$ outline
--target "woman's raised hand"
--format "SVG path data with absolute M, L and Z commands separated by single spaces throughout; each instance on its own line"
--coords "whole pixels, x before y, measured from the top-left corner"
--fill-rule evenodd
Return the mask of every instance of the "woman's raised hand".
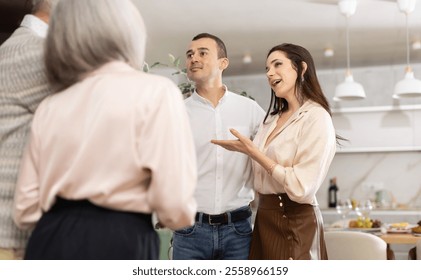
M 211 143 L 218 145 L 228 150 L 240 152 L 245 154 L 250 155 L 250 152 L 254 149 L 256 149 L 256 147 L 252 141 L 247 137 L 243 135 L 236 130 L 234 129 L 230 129 L 230 131 L 234 136 L 238 138 L 237 140 L 214 140 L 216 139 L 211 140 Z

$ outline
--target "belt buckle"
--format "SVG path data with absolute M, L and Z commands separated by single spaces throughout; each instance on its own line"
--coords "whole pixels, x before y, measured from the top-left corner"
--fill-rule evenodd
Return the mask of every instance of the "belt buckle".
M 209 225 L 219 225 L 222 223 L 220 222 L 214 222 L 216 223 L 212 222 L 212 216 L 214 215 L 209 215 L 208 217 L 208 221 Z

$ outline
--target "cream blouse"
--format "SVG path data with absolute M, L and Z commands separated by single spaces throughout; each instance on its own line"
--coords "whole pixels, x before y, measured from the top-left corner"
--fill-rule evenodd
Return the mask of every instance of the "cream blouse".
M 54 204 L 57 196 L 71 200 L 87 199 L 95 205 L 117 210 L 144 213 L 156 212 L 158 218 L 162 224 L 172 229 L 176 229 L 193 224 L 196 210 L 196 203 L 193 196 L 197 178 L 196 158 L 193 139 L 187 115 L 181 94 L 176 85 L 166 78 L 136 71 L 124 62 L 109 62 L 80 82 L 44 100 L 38 108 L 33 119 L 30 141 L 23 158 L 15 195 L 14 218 L 16 224 L 22 228 L 32 228 L 38 221 L 43 213 L 49 210 Z
M 269 144 L 265 147 L 268 137 L 275 128 L 279 115 L 273 116 L 267 118 L 266 124 L 262 124 L 254 140 L 254 142 L 263 153 L 278 163 L 274 169 L 271 177 L 268 173 L 261 165 L 253 161 L 253 166 L 255 178 L 254 181 L 255 188 L 259 193 L 266 194 L 270 194 L 287 193 L 291 200 L 301 203 L 317 205 L 317 201 L 315 195 L 324 180 L 336 151 L 336 144 L 335 131 L 331 117 L 327 111 L 317 103 L 309 100 L 304 103 L 297 112 L 292 115 Z

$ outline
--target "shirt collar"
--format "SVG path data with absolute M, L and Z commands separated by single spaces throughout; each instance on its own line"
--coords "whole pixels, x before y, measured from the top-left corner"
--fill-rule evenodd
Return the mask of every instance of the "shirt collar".
M 48 28 L 48 24 L 43 21 L 37 17 L 33 15 L 27 14 L 29 15 L 25 15 L 20 25 L 20 26 L 29 28 L 39 36 L 43 38 L 47 37 Z
M 304 102 L 296 112 L 289 118 L 292 120 L 294 120 L 302 116 L 308 111 L 312 108 L 316 107 L 320 107 L 321 105 L 315 102 L 310 99 L 308 99 L 308 100 Z M 267 121 L 268 123 L 272 123 L 271 122 L 278 119 L 278 115 L 271 115 L 269 114 Z
M 192 95 L 192 98 L 195 100 L 205 104 L 210 104 L 211 102 L 205 98 L 204 98 L 197 93 L 196 89 L 195 89 Z M 225 102 L 227 94 L 228 94 L 228 89 L 226 85 L 224 83 L 223 86 L 225 91 L 224 94 L 219 101 L 218 105 L 219 104 L 223 104 L 221 103 Z
M 304 102 L 304 104 L 300 107 L 298 111 L 299 113 L 300 114 L 306 112 L 312 108 L 315 107 L 321 107 L 321 105 L 315 102 L 310 99 L 308 99 L 308 100 Z

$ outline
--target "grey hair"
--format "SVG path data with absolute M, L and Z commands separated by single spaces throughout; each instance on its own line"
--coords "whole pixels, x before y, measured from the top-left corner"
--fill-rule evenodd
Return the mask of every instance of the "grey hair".
M 35 13 L 39 11 L 43 11 L 49 14 L 52 10 L 54 5 L 55 5 L 58 0 L 32 0 L 32 13 Z
M 117 60 L 126 62 L 134 68 L 139 70 L 143 68 L 146 44 L 146 29 L 142 17 L 137 9 L 130 0 L 60 0 L 55 8 L 51 18 L 45 48 L 45 61 L 48 78 L 53 88 L 57 91 L 63 90 L 81 80 L 88 74 L 109 62 Z

